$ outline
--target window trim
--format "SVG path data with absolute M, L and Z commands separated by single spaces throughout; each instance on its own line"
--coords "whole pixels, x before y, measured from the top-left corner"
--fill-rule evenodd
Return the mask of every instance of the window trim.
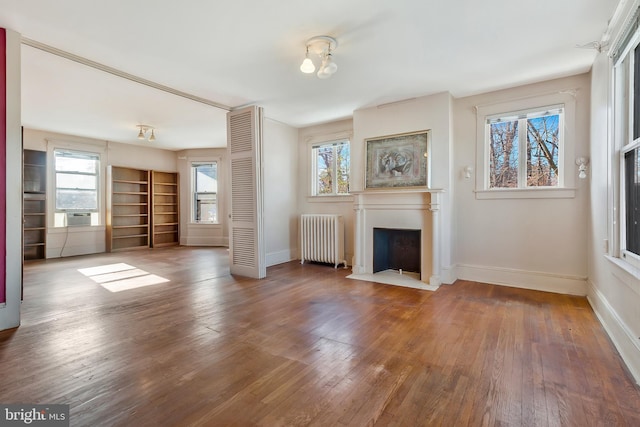
M 574 198 L 576 194 L 576 166 L 573 161 L 575 154 L 575 90 L 567 90 L 553 93 L 486 105 L 476 105 L 476 142 L 477 154 L 476 158 L 475 193 L 477 199 L 533 199 Z M 524 112 L 531 112 L 559 105 L 564 105 L 564 127 L 562 157 L 558 159 L 562 166 L 558 178 L 560 184 L 556 187 L 489 188 L 489 145 L 487 137 L 487 120 L 499 116 L 509 116 Z
M 220 179 L 220 166 L 221 160 L 217 156 L 212 158 L 202 159 L 193 159 L 189 161 L 190 180 L 189 187 L 190 192 L 189 213 L 189 224 L 191 225 L 204 226 L 221 225 L 221 210 L 220 185 L 219 187 Z M 195 219 L 196 214 L 195 199 L 197 192 L 195 186 L 195 171 L 194 166 L 210 164 L 212 163 L 216 163 L 216 180 L 218 184 L 218 190 L 216 193 L 216 199 L 217 221 L 199 221 Z

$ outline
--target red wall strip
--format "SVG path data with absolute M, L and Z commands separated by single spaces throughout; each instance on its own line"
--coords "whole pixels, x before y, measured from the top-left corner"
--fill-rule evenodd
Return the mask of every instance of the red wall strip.
M 7 142 L 6 137 L 7 125 L 6 121 L 7 113 L 6 84 L 7 77 L 6 70 L 6 32 L 4 28 L 0 28 L 0 303 L 6 303 L 6 148 Z

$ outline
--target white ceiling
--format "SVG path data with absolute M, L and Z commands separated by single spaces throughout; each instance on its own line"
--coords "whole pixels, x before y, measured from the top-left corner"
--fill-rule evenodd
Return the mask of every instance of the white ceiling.
M 254 103 L 263 107 L 268 118 L 299 127 L 350 117 L 355 109 L 446 91 L 458 97 L 589 71 L 596 54 L 594 50 L 575 47 L 600 40 L 619 0 L 540 0 L 532 1 L 496 0 L 326 0 L 322 2 L 245 0 L 228 1 L 184 0 L 113 0 L 102 2 L 79 0 L 0 0 L 0 26 L 20 32 L 23 37 L 135 76 L 231 108 Z M 225 110 L 155 89 L 27 45 L 22 46 L 22 120 L 25 127 L 119 142 L 138 144 L 136 124 L 142 123 L 157 127 L 155 147 L 176 150 L 190 148 L 226 146 Z M 333 55 L 339 71 L 327 81 L 299 72 L 308 37 L 327 34 L 338 39 L 339 45 Z

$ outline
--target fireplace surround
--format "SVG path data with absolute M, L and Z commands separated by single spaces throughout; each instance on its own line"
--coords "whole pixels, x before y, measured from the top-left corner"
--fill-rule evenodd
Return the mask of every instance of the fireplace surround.
M 415 190 L 397 190 L 393 191 L 381 190 L 371 190 L 354 193 L 355 227 L 355 236 L 353 270 L 353 278 L 362 278 L 358 276 L 375 277 L 373 245 L 375 228 L 415 230 L 420 232 L 420 251 L 419 264 L 420 282 L 417 287 L 422 284 L 433 287 L 441 285 L 440 252 L 440 229 L 441 225 L 440 208 L 442 190 L 417 189 Z

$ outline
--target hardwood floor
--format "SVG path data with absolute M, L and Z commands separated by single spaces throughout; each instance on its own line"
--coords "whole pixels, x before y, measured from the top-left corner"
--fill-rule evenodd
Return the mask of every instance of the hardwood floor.
M 267 279 L 257 280 L 229 276 L 226 249 L 176 247 L 27 263 L 24 272 L 25 286 L 21 328 L 0 333 L 0 403 L 69 403 L 71 408 L 71 426 L 177 426 L 200 425 L 225 426 L 368 426 L 636 426 L 640 425 L 640 393 L 584 298 L 531 291 L 461 281 L 432 292 L 345 279 L 350 270 L 293 262 L 269 268 Z M 96 282 L 134 274 L 147 283 L 155 279 L 144 271 L 169 280 L 163 283 L 112 293 Z M 121 263 L 140 268 L 88 277 L 77 270 Z

